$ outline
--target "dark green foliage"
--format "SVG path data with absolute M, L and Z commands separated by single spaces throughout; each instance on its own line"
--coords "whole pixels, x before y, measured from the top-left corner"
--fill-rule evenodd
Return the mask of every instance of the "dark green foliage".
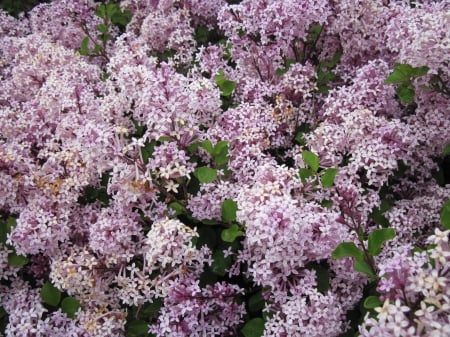
M 0 2 L 0 8 L 7 12 L 11 15 L 15 17 L 19 17 L 17 16 L 22 12 L 26 13 L 33 9 L 36 5 L 43 3 L 47 3 L 52 2 L 49 0 L 4 0 Z

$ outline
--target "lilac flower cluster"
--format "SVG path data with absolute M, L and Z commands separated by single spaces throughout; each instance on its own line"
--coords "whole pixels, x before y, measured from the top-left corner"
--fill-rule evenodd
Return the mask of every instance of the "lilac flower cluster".
M 0 336 L 29 337 L 194 336 L 337 337 L 342 335 L 434 337 L 450 335 L 449 223 L 450 175 L 448 168 L 450 148 L 450 64 L 448 56 L 450 13 L 449 1 L 307 0 L 157 0 L 137 1 L 54 0 L 14 17 L 0 10 Z
M 395 252 L 393 256 L 380 264 L 380 276 L 382 276 L 378 289 L 385 299 L 382 306 L 374 309 L 377 313 L 376 318 L 367 318 L 360 328 L 361 336 L 443 336 L 450 334 L 450 324 L 448 317 L 450 310 L 450 303 L 448 286 L 449 280 L 448 276 L 450 253 L 448 242 L 450 231 L 441 231 L 437 229 L 426 241 L 434 247 L 423 253 L 410 254 L 409 246 L 402 251 Z

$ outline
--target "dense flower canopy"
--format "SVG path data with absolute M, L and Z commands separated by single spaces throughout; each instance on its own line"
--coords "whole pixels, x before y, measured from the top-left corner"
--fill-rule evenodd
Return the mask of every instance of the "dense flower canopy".
M 450 52 L 450 1 L 327 0 L 145 0 L 104 1 L 84 0 L 55 0 L 39 4 L 30 11 L 14 16 L 0 9 L 0 335 L 25 337 L 198 336 L 288 337 L 389 336 L 450 336 L 450 201 Z

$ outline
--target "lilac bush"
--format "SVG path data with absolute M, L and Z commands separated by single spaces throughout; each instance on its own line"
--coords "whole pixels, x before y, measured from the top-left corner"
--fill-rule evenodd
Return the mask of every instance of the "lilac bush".
M 450 336 L 450 170 L 449 50 L 450 3 L 446 1 L 382 1 L 156 0 L 138 1 L 55 0 L 39 4 L 26 13 L 0 11 L 0 334 L 10 337 L 231 336 L 254 337 Z

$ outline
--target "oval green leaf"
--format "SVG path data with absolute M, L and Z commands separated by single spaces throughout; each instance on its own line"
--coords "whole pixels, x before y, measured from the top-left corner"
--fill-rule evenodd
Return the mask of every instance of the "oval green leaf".
M 381 250 L 382 245 L 387 241 L 393 239 L 395 236 L 395 230 L 392 228 L 384 228 L 376 230 L 375 230 L 368 235 L 368 252 L 371 256 L 375 256 L 379 254 Z
M 311 168 L 313 172 L 317 172 L 319 168 L 319 158 L 317 155 L 310 151 L 305 150 L 305 151 L 302 152 L 302 157 L 305 163 Z
M 449 230 L 450 228 L 450 200 L 447 200 L 444 204 L 441 210 L 440 217 L 441 224 L 442 224 L 445 229 Z
M 263 296 L 261 291 L 258 291 L 257 293 L 251 296 L 248 302 L 248 306 L 250 311 L 253 312 L 257 312 L 263 309 L 265 305 L 265 300 Z
M 370 265 L 362 259 L 356 259 L 354 262 L 354 267 L 355 271 L 359 272 L 366 275 L 370 278 L 373 279 L 375 278 L 375 274 L 374 274 L 372 269 Z
M 46 282 L 42 287 L 40 293 L 41 297 L 46 304 L 56 307 L 59 303 L 61 299 L 61 293 L 58 289 L 48 282 Z
M 194 172 L 194 176 L 202 183 L 210 183 L 216 179 L 217 177 L 217 170 L 212 168 L 206 167 L 197 167 Z
M 221 216 L 223 221 L 227 223 L 230 223 L 236 221 L 236 213 L 238 208 L 237 204 L 234 200 L 230 199 L 226 199 L 222 204 L 221 209 Z
M 339 169 L 335 168 L 329 168 L 325 170 L 323 175 L 321 177 L 322 186 L 326 188 L 329 188 L 333 186 L 334 185 L 334 181 L 336 176 L 339 171 Z
M 244 235 L 244 231 L 243 233 L 236 224 L 233 224 L 230 228 L 224 229 L 221 233 L 221 237 L 224 242 L 230 242 L 228 243 L 234 242 L 237 237 L 240 237 Z
M 399 98 L 403 103 L 410 104 L 414 103 L 414 99 L 415 93 L 414 88 L 408 83 L 403 83 L 397 87 L 396 92 Z
M 215 274 L 221 276 L 225 276 L 229 267 L 231 266 L 232 262 L 232 260 L 230 256 L 225 257 L 223 251 L 220 249 L 214 252 L 212 258 L 213 256 L 213 262 L 211 266 L 211 271 Z
M 443 148 L 443 152 L 442 150 L 444 156 L 448 156 L 450 153 L 450 144 L 448 144 Z
M 74 319 L 78 310 L 80 307 L 80 303 L 76 298 L 72 297 L 67 297 L 62 300 L 61 304 L 61 308 L 62 312 L 66 313 L 66 314 L 69 318 Z
M 246 337 L 260 337 L 263 335 L 264 331 L 264 327 L 265 321 L 261 318 L 253 318 L 247 322 L 241 330 L 242 334 Z
M 13 253 L 8 254 L 8 264 L 11 266 L 22 266 L 26 265 L 29 261 L 27 257 L 25 256 L 16 254 L 16 252 L 11 252 Z
M 336 247 L 336 249 L 332 252 L 332 256 L 335 260 L 336 259 L 347 257 L 353 257 L 357 259 L 362 259 L 364 255 L 362 250 L 361 250 L 352 242 L 344 242 L 340 244 Z
M 148 336 L 149 329 L 149 325 L 146 321 L 142 320 L 134 320 L 129 323 L 126 328 L 128 337 L 133 337 Z
M 368 296 L 364 301 L 364 308 L 369 309 L 373 309 L 382 305 L 382 303 L 379 298 L 378 296 Z

